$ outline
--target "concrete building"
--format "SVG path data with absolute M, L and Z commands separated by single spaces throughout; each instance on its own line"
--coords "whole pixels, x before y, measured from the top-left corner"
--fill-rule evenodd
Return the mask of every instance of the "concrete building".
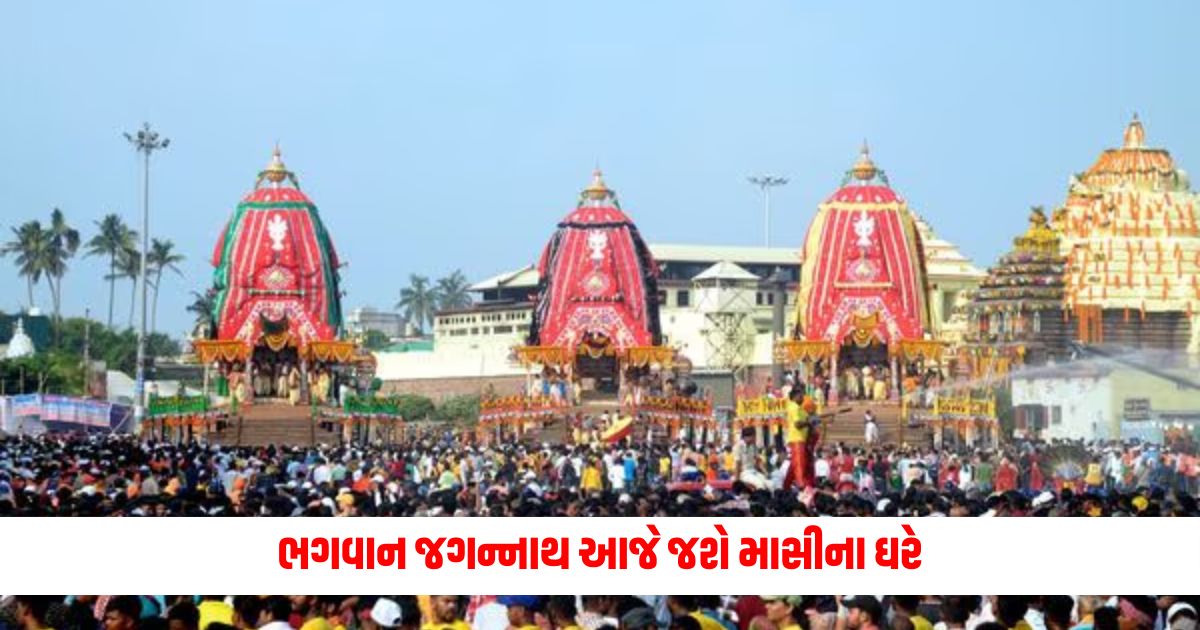
M 1200 426 L 1200 382 L 1195 378 L 1196 370 L 1183 366 L 1162 368 L 1165 357 L 1140 358 L 1137 363 L 1155 366 L 1151 369 L 1109 360 L 1084 360 L 1015 372 L 1012 377 L 1012 403 L 1014 407 L 1016 430 L 1027 435 L 1037 435 L 1044 439 L 1074 439 L 1099 440 L 1136 438 L 1161 443 L 1166 429 L 1183 429 L 1194 434 Z
M 391 338 L 398 338 L 406 335 L 406 322 L 402 315 L 393 311 L 385 311 L 369 306 L 352 309 L 346 317 L 346 324 L 347 332 L 354 336 L 360 336 L 370 329 L 380 332 Z

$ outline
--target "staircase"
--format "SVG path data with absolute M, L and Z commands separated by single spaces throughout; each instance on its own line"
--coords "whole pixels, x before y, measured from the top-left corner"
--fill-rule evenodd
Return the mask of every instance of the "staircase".
M 910 445 L 924 445 L 932 442 L 927 428 L 923 425 L 902 427 L 901 410 L 898 403 L 870 403 L 853 401 L 831 408 L 840 411 L 837 415 L 825 420 L 823 442 L 827 445 L 835 445 L 840 442 L 853 446 L 862 446 L 865 442 L 864 416 L 868 409 L 872 410 L 879 426 L 880 440 L 881 444 L 898 444 L 902 441 Z
M 311 409 L 307 406 L 294 406 L 276 403 L 261 403 L 243 407 L 239 433 L 239 422 L 235 419 L 222 432 L 212 435 L 212 441 L 217 444 L 243 446 L 292 445 L 334 444 L 338 444 L 342 438 L 337 432 L 321 429 L 319 422 L 314 426 L 311 417 Z

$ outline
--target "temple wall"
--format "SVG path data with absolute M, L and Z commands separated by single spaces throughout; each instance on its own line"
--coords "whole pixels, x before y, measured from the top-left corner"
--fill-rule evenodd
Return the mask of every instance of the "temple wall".
M 384 395 L 399 394 L 414 394 L 427 397 L 436 401 L 452 396 L 467 395 L 478 395 L 490 384 L 498 394 L 515 394 L 523 391 L 525 384 L 525 376 L 485 376 L 483 377 L 456 377 L 396 380 L 385 381 L 381 390 Z
M 1095 330 L 1089 331 L 1087 342 L 1138 349 L 1153 349 L 1187 353 L 1192 342 L 1193 326 L 1192 318 L 1182 312 L 1153 312 L 1142 315 L 1140 311 L 1132 309 L 1106 309 L 1101 312 L 1102 336 L 1098 338 Z M 1081 332 L 1076 318 L 1072 318 L 1071 338 L 1081 340 Z

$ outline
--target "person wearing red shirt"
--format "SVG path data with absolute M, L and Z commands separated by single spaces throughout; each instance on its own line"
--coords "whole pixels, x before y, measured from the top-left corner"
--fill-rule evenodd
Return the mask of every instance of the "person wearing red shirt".
M 994 477 L 994 488 L 996 492 L 1001 493 L 1016 489 L 1017 481 L 1017 470 L 1008 458 L 1003 458 L 1000 466 L 997 470 Z
M 1042 472 L 1040 463 L 1037 458 L 1032 458 L 1031 461 L 1029 475 L 1029 486 L 1032 491 L 1036 492 L 1040 492 L 1043 488 L 1045 482 L 1044 475 Z

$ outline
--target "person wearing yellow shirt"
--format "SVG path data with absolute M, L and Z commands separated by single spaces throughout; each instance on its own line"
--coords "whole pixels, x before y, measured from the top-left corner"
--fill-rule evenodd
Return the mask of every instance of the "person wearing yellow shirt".
M 584 494 L 603 491 L 603 476 L 598 461 L 593 459 L 585 466 L 581 476 L 580 487 Z
M 197 607 L 199 611 L 199 630 L 204 630 L 211 623 L 216 622 L 229 625 L 233 625 L 234 610 L 229 604 L 225 602 L 221 596 L 203 596 L 201 603 Z
M 801 608 L 802 597 L 793 595 L 766 595 L 760 596 L 765 606 L 767 619 L 779 630 L 801 630 L 799 616 L 805 614 Z
M 461 618 L 462 612 L 465 607 L 465 597 L 451 595 L 431 596 L 428 605 L 431 621 L 423 625 L 421 630 L 471 630 L 470 626 Z
M 667 606 L 673 617 L 690 616 L 699 623 L 701 630 L 725 630 L 725 626 L 715 619 L 703 613 L 695 596 L 687 595 L 669 595 L 667 601 Z
M 806 406 L 811 407 L 811 400 L 804 396 L 802 388 L 794 388 L 786 404 L 786 418 L 787 428 L 786 441 L 789 449 L 791 466 L 785 484 L 785 488 L 796 486 L 802 488 L 809 484 L 808 472 L 810 457 L 807 451 L 810 428 L 808 424 Z
M 536 613 L 540 611 L 543 605 L 542 598 L 538 596 L 524 595 L 520 596 L 499 596 L 496 602 L 506 607 L 510 630 L 541 630 L 536 623 Z

